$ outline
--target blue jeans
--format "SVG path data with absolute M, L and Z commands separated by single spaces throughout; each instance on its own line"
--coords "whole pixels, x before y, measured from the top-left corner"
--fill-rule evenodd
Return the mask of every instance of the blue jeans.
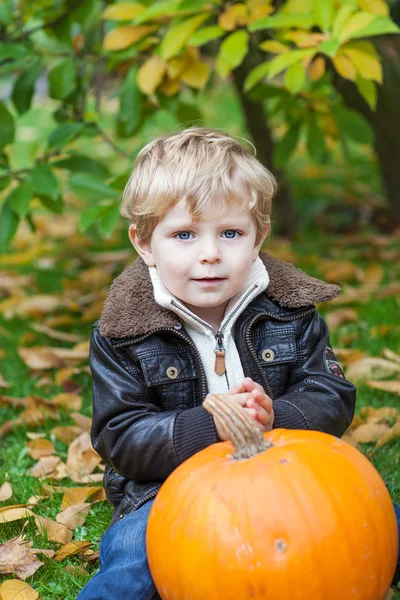
M 138 509 L 118 521 L 105 532 L 100 545 L 100 569 L 83 589 L 76 600 L 161 600 L 156 590 L 150 574 L 147 561 L 145 541 L 147 522 L 153 499 Z M 400 507 L 394 504 L 398 526 L 400 547 Z M 400 555 L 399 557 L 393 585 L 400 581 Z

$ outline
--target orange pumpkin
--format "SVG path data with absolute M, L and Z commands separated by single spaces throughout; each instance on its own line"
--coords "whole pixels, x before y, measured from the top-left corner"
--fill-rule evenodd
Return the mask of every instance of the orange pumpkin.
M 263 435 L 245 411 L 226 396 L 210 394 L 202 405 L 223 422 L 233 442 L 220 442 L 200 451 L 178 467 L 164 483 L 151 510 L 147 532 L 147 550 L 150 569 L 157 589 L 163 600 L 382 600 L 392 581 L 397 559 L 398 546 L 395 514 L 389 494 L 378 472 L 360 452 L 338 438 L 321 432 L 277 429 Z

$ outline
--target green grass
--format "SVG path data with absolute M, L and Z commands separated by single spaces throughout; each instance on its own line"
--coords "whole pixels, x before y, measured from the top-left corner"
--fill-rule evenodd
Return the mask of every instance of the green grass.
M 365 158 L 365 152 L 358 163 L 348 165 L 339 157 L 322 169 L 320 179 L 314 180 L 306 173 L 307 161 L 302 157 L 291 162 L 290 169 L 292 183 L 297 191 L 297 205 L 302 232 L 293 244 L 292 250 L 297 258 L 296 263 L 313 276 L 324 277 L 320 267 L 320 260 L 332 257 L 354 261 L 362 268 L 378 260 L 370 252 L 370 244 L 342 244 L 343 238 L 316 229 L 315 221 L 321 218 L 332 203 L 330 192 L 333 186 L 338 199 L 349 179 L 369 183 L 380 194 L 380 181 L 378 169 L 370 157 Z M 333 347 L 356 347 L 372 356 L 381 356 L 385 347 L 400 352 L 400 338 L 398 324 L 399 303 L 393 296 L 380 301 L 373 297 L 369 302 L 357 305 L 359 321 L 344 325 L 331 335 Z M 14 317 L 8 321 L 0 316 L 0 348 L 6 353 L 1 362 L 1 374 L 13 386 L 0 392 L 18 397 L 36 394 L 49 398 L 64 390 L 53 382 L 49 387 L 35 387 L 42 374 L 31 374 L 20 358 L 17 348 L 26 338 L 27 333 L 32 334 L 31 319 Z M 40 269 L 37 262 L 19 267 L 8 267 L 0 264 L 0 271 L 7 270 L 31 275 L 34 283 L 29 288 L 29 293 L 63 294 L 64 279 L 75 279 L 83 269 L 93 265 L 85 259 L 85 249 L 65 241 L 54 242 L 54 250 L 44 254 L 56 260 L 51 268 Z M 0 440 L 0 484 L 7 475 L 14 492 L 13 497 L 0 506 L 26 502 L 31 495 L 40 494 L 46 481 L 42 482 L 30 476 L 29 471 L 36 462 L 26 453 L 27 429 L 17 425 L 12 432 Z M 46 563 L 27 581 L 38 591 L 43 600 L 73 600 L 91 575 L 96 571 L 98 564 L 85 563 L 76 555 L 59 563 L 40 557 Z M 234 134 L 245 135 L 236 98 L 228 87 L 220 86 L 208 94 L 206 98 L 200 98 L 207 126 L 222 128 Z M 394 501 L 400 503 L 400 439 L 386 445 L 375 452 L 373 444 L 364 445 L 363 450 L 378 470 L 387 484 Z M 111 518 L 111 506 L 104 502 L 93 505 L 85 524 L 75 532 L 74 538 L 92 541 L 94 550 L 98 549 L 99 541 Z M 361 384 L 358 389 L 357 410 L 364 406 L 399 406 L 399 397 Z M 121 146 L 133 148 L 141 139 L 146 140 L 176 126 L 170 115 L 164 111 L 146 128 L 140 138 L 121 142 Z M 92 251 L 130 247 L 126 232 L 121 230 L 108 241 L 100 238 L 94 227 L 87 233 Z M 56 493 L 33 509 L 36 513 L 54 518 L 60 509 L 62 494 Z M 81 385 L 84 400 L 82 412 L 89 416 L 91 412 L 91 384 L 89 374 L 82 373 L 73 379 Z M 24 532 L 28 539 L 34 539 L 34 547 L 57 549 L 57 545 L 49 542 L 38 531 L 32 518 Z M 22 520 L 0 526 L 0 543 L 5 541 L 21 532 Z M 79 312 L 74 312 L 75 322 L 67 330 L 89 338 L 92 323 L 83 323 Z M 48 421 L 39 429 L 48 435 L 53 426 L 74 424 L 68 412 L 63 412 L 59 421 Z M 389 261 L 384 262 L 385 282 L 394 281 L 399 274 L 399 267 Z M 43 334 L 34 333 L 33 345 L 52 345 L 70 347 L 67 343 L 52 341 Z M 15 418 L 20 412 L 0 404 L 0 423 Z M 71 575 L 64 570 L 65 565 L 84 565 L 89 575 Z M 56 441 L 56 452 L 65 461 L 67 445 Z M 374 333 L 374 326 L 393 325 L 392 329 L 381 335 Z M 119 157 L 112 155 L 109 160 L 118 172 Z M 69 480 L 63 480 L 55 485 L 76 486 Z M 122 271 L 122 265 L 115 265 L 113 276 Z M 323 306 L 321 310 L 324 316 L 333 307 Z M 354 335 L 350 342 L 343 342 L 349 334 Z M 94 152 L 99 152 L 100 144 L 93 147 Z M 271 248 L 278 242 L 272 237 Z M 29 164 L 30 157 L 22 159 Z M 0 582 L 8 577 L 0 577 Z

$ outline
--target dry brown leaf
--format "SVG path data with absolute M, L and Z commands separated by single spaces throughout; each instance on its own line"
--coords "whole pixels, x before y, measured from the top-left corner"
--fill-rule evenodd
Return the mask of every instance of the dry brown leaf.
M 66 463 L 72 480 L 77 482 L 82 481 L 82 477 L 92 474 L 97 465 L 101 462 L 101 458 L 93 448 L 91 444 L 89 433 L 85 431 L 77 438 L 73 441 L 69 447 Z
M 46 434 L 47 433 L 41 432 L 31 432 L 27 431 L 26 434 L 27 438 L 31 440 L 35 440 L 45 438 Z
M 36 522 L 38 527 L 46 532 L 49 541 L 60 542 L 58 543 L 64 544 L 69 543 L 72 539 L 72 531 L 67 527 L 61 523 L 59 523 L 47 517 L 44 518 L 40 516 L 36 515 Z
M 58 356 L 56 354 L 50 347 L 41 347 L 36 346 L 27 348 L 23 347 L 18 348 L 19 355 L 23 361 L 30 369 L 37 370 L 44 370 L 52 368 L 59 368 L 65 366 L 66 362 Z
M 56 456 L 47 456 L 41 458 L 33 467 L 31 470 L 31 476 L 39 478 L 43 477 L 47 477 L 56 471 L 57 466 L 62 462 L 60 458 Z
M 107 500 L 105 490 L 103 487 L 99 489 L 92 497 L 91 503 L 94 504 L 94 503 L 103 501 Z
M 0 586 L 0 596 L 1 600 L 35 600 L 39 597 L 39 593 L 35 590 L 27 583 L 19 580 L 5 580 Z
M 79 413 L 73 412 L 75 413 L 71 413 L 71 416 L 77 425 L 79 427 L 83 430 L 86 431 L 90 431 L 92 423 L 92 419 L 80 413 Z
M 356 348 L 338 348 L 334 347 L 334 352 L 338 360 L 342 363 L 347 365 L 353 362 L 362 358 L 366 358 L 367 355 Z
M 40 333 L 43 333 L 49 337 L 53 339 L 74 343 L 79 342 L 83 340 L 82 336 L 61 331 L 56 330 L 51 328 L 47 326 L 36 323 L 31 323 L 31 328 Z
M 50 432 L 54 437 L 68 445 L 82 433 L 83 429 L 77 426 L 69 425 L 71 426 L 58 426 L 53 428 Z
M 397 298 L 400 296 L 400 282 L 394 282 L 380 289 L 382 290 L 376 294 L 377 299 L 385 299 L 385 298 L 393 296 Z
M 0 375 L 0 387 L 7 388 L 11 387 L 11 384 L 5 380 L 1 374 Z
M 64 566 L 64 570 L 68 573 L 75 576 L 78 575 L 87 575 L 89 574 L 87 570 L 83 567 L 79 565 L 74 566 L 70 565 Z
M 70 506 L 64 510 L 56 516 L 56 521 L 63 524 L 70 529 L 74 530 L 85 523 L 87 515 L 89 514 L 91 503 L 83 503 Z
M 381 381 L 369 380 L 366 382 L 369 387 L 386 391 L 400 395 L 400 380 L 390 381 Z
M 396 362 L 400 364 L 400 355 L 387 348 L 386 347 L 383 351 L 383 355 L 389 360 Z
M 4 506 L 5 510 L 0 511 L 0 523 L 10 522 L 29 517 L 30 516 L 37 516 L 28 508 L 24 507 L 18 508 L 5 507 Z
M 12 497 L 13 493 L 11 485 L 6 481 L 0 486 L 0 502 L 6 501 L 7 500 Z
M 87 500 L 86 499 L 96 492 L 103 490 L 102 488 L 92 486 L 90 487 L 81 487 L 69 488 L 65 491 L 60 508 L 65 509 L 71 506 L 83 503 Z
M 19 536 L 8 541 L 3 544 L 0 544 L 0 574 L 14 575 L 23 580 L 32 575 L 44 563 L 39 560 L 29 547 L 29 543 L 20 535 Z
M 399 414 L 398 410 L 394 407 L 387 407 L 375 408 L 371 406 L 366 406 L 361 408 L 360 413 L 362 418 L 366 419 L 367 422 L 381 422 L 389 420 L 394 422 L 398 418 Z
M 357 321 L 359 317 L 357 313 L 354 309 L 350 308 L 341 308 L 343 309 L 336 310 L 331 312 L 327 314 L 326 320 L 330 329 L 336 329 L 340 327 L 344 323 Z
M 57 309 L 67 306 L 64 298 L 53 295 L 47 295 L 25 296 L 19 294 L 6 299 L 8 300 L 0 302 L 0 313 L 2 312 L 7 320 L 16 317 L 42 315 L 52 313 Z
M 43 457 L 48 456 L 54 455 L 55 450 L 53 444 L 47 439 L 40 438 L 38 439 L 32 440 L 26 444 L 27 446 L 29 455 L 34 459 L 37 460 Z
M 387 425 L 380 423 L 367 423 L 361 425 L 357 428 L 352 431 L 352 436 L 357 442 L 362 443 L 366 443 L 375 442 L 384 436 L 388 432 L 389 428 Z
M 19 407 L 23 407 L 27 406 L 28 402 L 26 398 L 15 397 L 6 395 L 1 395 L 0 393 L 0 405 L 9 405 L 16 408 Z
M 349 261 L 329 260 L 322 262 L 321 267 L 323 274 L 325 280 L 331 283 L 336 283 L 340 284 L 345 281 L 350 281 L 355 279 L 358 269 L 357 265 Z
M 72 410 L 76 411 L 81 409 L 83 398 L 77 394 L 69 393 L 59 393 L 51 399 L 57 405 L 65 409 Z
M 400 422 L 399 422 L 389 429 L 386 434 L 377 441 L 376 448 L 378 448 L 391 441 L 400 438 Z
M 365 269 L 366 270 L 361 270 L 358 277 L 361 282 L 366 285 L 376 286 L 380 284 L 384 274 L 384 271 L 381 265 L 377 264 L 372 264 Z
M 103 482 L 104 477 L 103 473 L 94 473 L 87 475 L 79 476 L 74 472 L 70 475 L 70 477 L 74 482 L 78 483 L 89 484 L 93 484 L 101 482 Z M 101 465 L 99 465 L 99 468 L 101 468 Z
M 353 437 L 351 432 L 345 432 L 342 437 L 341 436 L 342 441 L 346 442 L 354 447 L 358 449 L 359 447 L 358 443 L 357 442 Z
M 352 421 L 350 425 L 346 431 L 349 432 L 350 432 L 365 422 L 363 418 L 360 415 L 356 414 L 355 414 Z
M 389 375 L 400 372 L 400 364 L 397 364 L 386 359 L 372 357 L 368 357 L 352 362 L 346 369 L 346 378 L 354 383 L 357 383 L 372 377 L 383 378 Z
M 27 507 L 31 504 L 28 503 L 26 503 L 22 504 L 9 505 L 1 507 L 0 508 L 0 514 L 10 510 L 13 509 Z
M 88 549 L 92 542 L 84 541 L 73 541 L 61 547 L 54 556 L 54 561 L 59 562 L 63 560 L 69 556 L 76 554 Z
M 85 550 L 81 556 L 81 558 L 82 558 L 88 562 L 94 562 L 98 560 L 99 556 L 99 551 L 94 551 L 90 549 L 89 548 L 86 552 Z
M 365 287 L 360 289 L 359 287 L 343 286 L 343 290 L 341 294 L 330 301 L 329 305 L 338 305 L 357 304 L 357 305 L 368 302 L 371 296 L 371 292 L 369 288 Z

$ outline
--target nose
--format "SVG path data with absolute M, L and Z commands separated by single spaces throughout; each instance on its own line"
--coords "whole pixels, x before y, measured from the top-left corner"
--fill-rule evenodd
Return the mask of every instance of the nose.
M 222 257 L 221 256 L 221 252 L 218 243 L 213 239 L 209 239 L 203 241 L 199 254 L 199 261 L 202 263 L 213 263 L 220 262 Z

